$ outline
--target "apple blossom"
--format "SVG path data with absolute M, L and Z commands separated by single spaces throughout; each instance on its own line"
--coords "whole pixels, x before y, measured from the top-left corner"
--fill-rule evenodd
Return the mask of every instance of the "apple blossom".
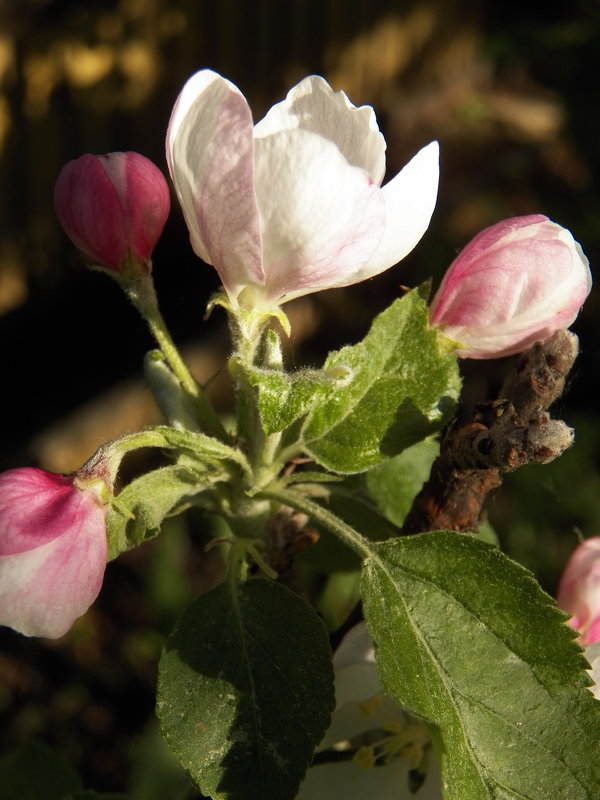
M 34 468 L 18 468 L 0 474 L 0 624 L 7 625 L 28 636 L 60 637 L 70 628 L 76 618 L 85 612 L 99 593 L 106 564 L 107 550 L 104 507 L 100 496 L 106 487 L 100 478 L 79 483 L 77 476 L 62 476 Z
M 335 796 L 356 800 L 372 797 L 378 800 L 442 800 L 442 790 L 438 766 L 426 729 L 419 723 L 409 718 L 396 703 L 384 694 L 376 669 L 373 646 L 365 624 L 361 622 L 348 632 L 333 657 L 335 676 L 336 706 L 330 727 L 316 753 L 332 750 L 337 753 L 357 749 L 352 759 L 324 761 L 309 768 L 296 800 L 328 800 Z M 424 775 L 423 784 L 411 787 L 409 771 L 413 768 Z
M 249 106 L 237 87 L 211 70 L 202 70 L 188 79 L 172 111 L 166 143 L 169 168 L 196 254 L 215 267 L 232 303 L 266 309 L 313 291 L 352 284 L 380 273 L 408 255 L 428 227 L 437 196 L 438 176 L 438 145 L 434 141 L 420 151 L 390 182 L 380 189 L 385 170 L 385 141 L 378 129 L 372 107 L 354 107 L 343 92 L 334 92 L 323 78 L 311 75 L 300 82 L 254 127 Z
M 592 537 L 582 542 L 573 552 L 561 577 L 559 585 L 557 603 L 559 607 L 571 615 L 568 623 L 580 633 L 579 643 L 584 646 L 600 641 L 600 537 Z
M 592 281 L 587 258 L 569 231 L 542 215 L 531 215 L 504 220 L 480 232 L 461 252 L 447 271 L 431 305 L 429 323 L 455 344 L 456 355 L 467 358 L 494 358 L 514 354 L 550 337 L 556 330 L 569 328 L 590 291 Z
M 54 199 L 56 213 L 63 228 L 74 244 L 96 263 L 120 273 L 128 256 L 145 269 L 150 269 L 151 255 L 162 231 L 170 210 L 170 199 L 168 185 L 162 173 L 149 159 L 135 152 L 115 152 L 104 155 L 85 154 L 65 165 L 56 180 Z

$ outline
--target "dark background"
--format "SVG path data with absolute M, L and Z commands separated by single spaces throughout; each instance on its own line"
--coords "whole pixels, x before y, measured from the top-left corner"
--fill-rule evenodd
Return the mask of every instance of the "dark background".
M 319 72 L 357 104 L 372 104 L 388 143 L 388 179 L 425 143 L 438 138 L 441 146 L 441 191 L 431 227 L 415 251 L 398 267 L 360 286 L 322 293 L 289 306 L 295 324 L 289 363 L 318 363 L 329 348 L 357 340 L 403 285 L 416 285 L 432 275 L 435 284 L 459 248 L 484 226 L 518 214 L 543 213 L 571 230 L 595 267 L 600 249 L 599 143 L 600 3 L 592 1 L 554 3 L 369 0 L 172 0 L 0 0 L 0 389 L 4 409 L 0 469 L 32 464 L 63 473 L 77 468 L 103 441 L 156 419 L 141 376 L 141 355 L 153 344 L 142 323 L 107 276 L 89 272 L 55 220 L 52 205 L 53 184 L 63 163 L 82 154 L 134 149 L 151 158 L 166 172 L 164 137 L 173 102 L 187 77 L 201 67 L 212 67 L 236 83 L 248 97 L 257 119 L 303 75 Z M 87 784 L 100 789 L 123 789 L 132 778 L 131 749 L 152 710 L 155 661 L 166 629 L 182 602 L 202 584 L 202 565 L 184 533 L 173 531 L 172 544 L 129 554 L 108 568 L 106 586 L 97 605 L 64 641 L 49 646 L 1 631 L 0 741 L 5 745 L 34 734 L 57 746 L 82 770 Z M 494 497 L 488 511 L 506 550 L 533 570 L 550 593 L 578 537 L 600 534 L 596 381 L 598 369 L 598 297 L 593 291 L 574 328 L 581 338 L 582 354 L 558 412 L 578 430 L 576 446 L 553 465 L 517 472 Z M 229 396 L 220 372 L 227 341 L 222 313 L 202 321 L 207 299 L 219 284 L 215 273 L 193 255 L 179 209 L 175 207 L 153 258 L 155 277 L 164 315 L 201 381 L 210 380 L 215 401 L 226 411 Z M 494 395 L 507 363 L 463 363 L 467 405 Z M 190 582 L 178 590 L 156 563 L 185 563 Z M 154 798 L 140 789 L 135 798 Z

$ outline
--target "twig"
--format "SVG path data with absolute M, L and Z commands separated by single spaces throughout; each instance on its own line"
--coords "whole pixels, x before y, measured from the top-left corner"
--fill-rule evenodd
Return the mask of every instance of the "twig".
M 488 493 L 501 484 L 503 474 L 528 463 L 548 463 L 557 457 L 573 443 L 574 433 L 564 422 L 552 419 L 546 410 L 563 392 L 566 378 L 577 356 L 579 339 L 569 331 L 558 331 L 550 339 L 535 345 L 520 357 L 507 377 L 497 400 L 477 406 L 472 421 L 462 425 L 452 424 L 444 435 L 439 456 L 433 464 L 429 479 L 415 499 L 402 529 L 404 535 L 430 530 L 450 530 L 463 531 L 476 530 L 481 522 L 482 508 Z

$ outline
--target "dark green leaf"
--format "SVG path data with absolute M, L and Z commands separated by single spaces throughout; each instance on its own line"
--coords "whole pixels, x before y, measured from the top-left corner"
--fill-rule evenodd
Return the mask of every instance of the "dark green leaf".
M 323 624 L 311 607 L 280 584 L 255 578 L 237 587 L 225 584 L 204 595 L 189 606 L 168 641 L 160 663 L 157 710 L 167 742 L 204 793 L 218 800 L 293 800 L 307 766 L 328 725 L 334 702 L 332 669 L 328 638 Z
M 369 333 L 361 343 L 330 354 L 325 364 L 324 370 L 346 370 L 349 376 L 344 385 L 329 396 L 319 399 L 308 415 L 302 433 L 305 451 L 321 464 L 335 472 L 349 473 L 360 472 L 393 456 L 438 430 L 453 412 L 460 388 L 456 357 L 440 349 L 436 332 L 429 329 L 427 304 L 420 290 L 413 290 L 395 302 L 376 318 Z
M 600 784 L 598 741 L 600 734 L 600 707 L 586 687 L 589 683 L 584 660 L 565 619 L 528 572 L 497 550 L 467 534 L 437 532 L 375 545 L 373 555 L 366 560 L 362 588 L 365 615 L 376 647 L 377 665 L 386 691 L 410 712 L 432 724 L 432 732 L 441 756 L 446 800 L 595 800 Z
M 109 793 L 101 793 L 91 790 L 84 790 L 67 796 L 62 800 L 132 800 L 129 796 L 121 794 Z
M 69 794 L 81 789 L 81 780 L 71 765 L 58 756 L 47 746 L 38 742 L 27 742 L 0 758 L 0 800 L 61 800 Z

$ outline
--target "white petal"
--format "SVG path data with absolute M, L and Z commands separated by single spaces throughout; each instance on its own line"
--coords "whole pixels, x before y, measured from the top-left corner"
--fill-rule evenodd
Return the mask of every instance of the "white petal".
M 335 145 L 322 137 L 308 131 L 296 129 L 284 131 L 255 141 L 255 182 L 261 216 L 265 274 L 269 301 L 282 298 L 286 300 L 321 289 L 343 286 L 354 282 L 357 269 L 368 260 L 378 243 L 383 231 L 384 210 L 381 192 L 361 169 L 351 167 Z
M 385 173 L 385 139 L 379 131 L 373 109 L 369 106 L 354 107 L 343 91 L 335 92 L 321 76 L 309 76 L 290 90 L 285 100 L 273 106 L 267 114 L 255 127 L 254 138 L 262 138 L 276 132 L 298 128 L 316 133 L 335 143 L 350 164 L 364 169 L 376 184 L 380 185 Z
M 309 768 L 296 800 L 332 800 L 339 797 L 345 800 L 363 800 L 371 798 L 373 800 L 442 800 L 442 794 L 439 770 L 436 763 L 431 764 L 423 784 L 414 795 L 409 788 L 409 765 L 405 758 L 397 758 L 388 765 L 376 767 L 364 771 L 352 762 L 325 764 Z
M 346 800 L 364 800 L 369 797 L 375 800 L 416 800 L 417 796 L 411 794 L 409 788 L 408 763 L 406 759 L 397 759 L 388 766 L 363 770 L 352 762 L 325 764 L 309 768 L 296 800 L 333 800 L 340 797 Z
M 178 98 L 170 120 L 166 144 L 168 164 L 190 233 L 193 248 L 200 257 L 214 265 L 230 295 L 235 299 L 241 287 L 252 282 L 263 283 L 259 214 L 254 193 L 252 119 L 246 99 L 234 85 L 210 70 L 202 70 L 190 78 Z
M 386 221 L 384 233 L 377 249 L 361 270 L 355 281 L 359 281 L 378 274 L 397 263 L 412 251 L 427 229 L 436 203 L 439 177 L 439 147 L 437 142 L 432 142 L 417 153 L 395 177 L 382 188 L 386 209 Z
M 590 645 L 585 648 L 585 655 L 591 667 L 590 676 L 594 682 L 594 686 L 591 686 L 590 689 L 596 698 L 600 700 L 600 641 Z
M 336 671 L 355 665 L 371 664 L 375 664 L 373 644 L 365 622 L 360 622 L 348 631 L 334 653 L 333 658 L 333 666 Z M 358 694 L 355 699 L 361 699 L 365 696 Z M 381 691 L 380 687 L 375 691 Z

